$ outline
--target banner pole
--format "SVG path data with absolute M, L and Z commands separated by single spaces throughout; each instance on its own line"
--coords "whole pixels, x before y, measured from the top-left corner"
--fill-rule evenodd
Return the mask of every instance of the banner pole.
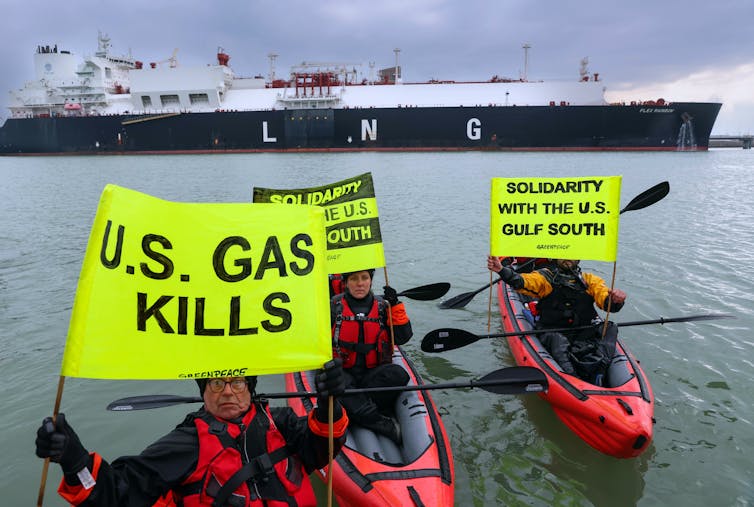
M 334 432 L 333 428 L 334 408 L 334 400 L 333 396 L 328 396 L 328 443 L 329 461 L 327 473 L 327 506 L 332 507 L 333 477 L 334 444 Z
M 489 334 L 491 327 L 491 312 L 493 292 L 493 273 L 494 272 L 490 271 L 490 284 L 488 302 L 488 316 L 487 331 Z
M 40 487 L 38 492 L 37 507 L 42 507 L 44 496 L 48 471 L 49 467 L 50 459 L 48 456 L 44 461 L 41 477 Z M 53 412 L 53 423 L 55 423 L 60 407 L 65 377 L 60 375 Z
M 610 294 L 608 297 L 608 303 L 606 311 L 606 315 L 602 332 L 602 339 L 604 339 L 608 325 L 610 312 L 611 309 L 612 297 Z M 610 288 L 611 294 L 614 289 L 615 279 L 616 279 L 617 259 L 613 265 L 613 270 Z

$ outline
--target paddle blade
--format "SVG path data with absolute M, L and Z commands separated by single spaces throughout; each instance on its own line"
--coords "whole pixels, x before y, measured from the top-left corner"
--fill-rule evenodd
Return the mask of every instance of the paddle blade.
M 450 288 L 450 283 L 444 282 L 438 283 L 430 284 L 405 290 L 399 293 L 398 296 L 406 297 L 414 300 L 425 301 L 438 299 L 446 294 Z
M 105 408 L 109 411 L 124 411 L 141 410 L 165 407 L 174 405 L 188 403 L 198 403 L 203 402 L 202 398 L 196 397 L 190 397 L 171 395 L 149 395 L 147 396 L 140 396 L 123 398 L 112 402 Z
M 497 370 L 488 374 L 476 381 L 472 381 L 473 387 L 477 387 L 489 392 L 500 394 L 512 394 L 533 393 L 546 391 L 549 385 L 547 378 L 543 372 L 537 368 L 531 367 L 516 366 Z
M 476 335 L 460 329 L 446 328 L 442 328 L 431 331 L 424 336 L 421 343 L 421 350 L 425 352 L 436 353 L 457 349 L 478 341 L 479 337 Z
M 620 212 L 621 214 L 627 211 L 642 209 L 655 203 L 664 198 L 670 191 L 669 183 L 666 181 L 658 184 L 638 195 L 633 199 Z
M 499 277 L 498 279 L 472 292 L 460 294 L 448 300 L 441 302 L 439 306 L 442 309 L 455 309 L 464 307 L 473 299 L 475 295 L 502 281 Z
M 438 305 L 442 309 L 455 309 L 464 307 L 473 299 L 477 292 L 470 292 L 466 293 L 460 294 L 442 302 Z

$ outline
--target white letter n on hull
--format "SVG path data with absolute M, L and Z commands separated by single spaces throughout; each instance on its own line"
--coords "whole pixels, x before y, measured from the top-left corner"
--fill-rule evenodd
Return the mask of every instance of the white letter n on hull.
M 374 142 L 377 138 L 377 120 L 375 119 L 370 120 L 362 119 L 361 124 L 361 140 L 366 141 L 368 136 L 369 140 Z

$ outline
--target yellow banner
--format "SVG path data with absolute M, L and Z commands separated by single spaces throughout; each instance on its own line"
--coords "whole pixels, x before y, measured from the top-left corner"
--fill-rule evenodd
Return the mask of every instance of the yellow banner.
M 176 379 L 219 376 L 238 376 L 279 373 L 318 368 L 332 357 L 329 300 L 325 260 L 324 213 L 320 208 L 245 203 L 209 204 L 169 202 L 110 184 L 103 191 L 87 247 L 73 309 L 61 371 L 63 376 L 117 379 Z
M 612 261 L 616 261 L 620 210 L 620 176 L 600 176 L 596 177 L 553 178 L 493 178 L 491 188 L 491 222 L 490 238 L 492 255 Z
M 253 188 L 253 202 L 314 205 L 322 207 L 325 211 L 327 246 L 327 273 L 341 273 L 385 266 L 384 254 L 377 205 L 371 173 L 366 173 L 361 175 L 324 186 L 298 189 L 276 189 L 257 187 Z

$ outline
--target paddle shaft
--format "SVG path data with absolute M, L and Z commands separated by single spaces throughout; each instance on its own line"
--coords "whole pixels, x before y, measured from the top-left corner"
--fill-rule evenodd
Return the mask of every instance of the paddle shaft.
M 505 384 L 507 380 L 492 381 L 482 380 L 472 380 L 464 382 L 453 382 L 407 386 L 388 386 L 369 388 L 346 389 L 340 396 L 389 392 L 420 391 L 442 389 L 465 388 L 483 388 L 489 386 Z M 317 397 L 317 391 L 298 391 L 294 392 L 264 393 L 254 394 L 254 399 L 284 399 L 302 397 Z M 153 396 L 147 395 L 142 397 L 137 396 L 114 401 L 111 405 L 122 403 L 122 407 L 108 408 L 114 411 L 125 411 L 137 409 L 134 407 L 128 408 L 127 405 L 137 405 L 141 399 L 149 401 Z M 165 395 L 163 400 L 155 403 L 165 402 L 171 404 L 194 403 L 204 402 L 201 397 L 189 397 Z
M 406 386 L 388 386 L 368 388 L 364 388 L 346 389 L 341 396 L 345 396 L 361 394 L 413 391 L 420 391 L 440 389 L 470 388 L 486 386 L 494 384 L 487 382 L 485 383 L 475 380 L 463 382 L 454 382 Z M 314 391 L 298 391 L 300 392 L 262 393 L 256 396 L 261 399 L 283 399 L 301 397 L 314 397 L 318 394 Z M 499 382 L 495 385 L 505 382 Z
M 597 329 L 595 325 L 565 328 L 537 329 L 481 335 L 474 334 L 464 330 L 449 328 L 436 329 L 427 333 L 421 341 L 421 351 L 435 353 L 453 350 L 464 347 L 485 338 L 497 338 L 513 336 L 536 335 L 545 333 L 558 332 L 562 333 L 588 329 Z M 714 320 L 734 317 L 728 314 L 705 314 L 682 317 L 664 318 L 650 320 L 616 323 L 618 327 L 623 327 L 652 324 L 661 324 L 677 322 L 687 322 L 705 320 Z
M 627 327 L 643 325 L 660 324 L 695 321 L 700 320 L 715 320 L 725 318 L 733 318 L 733 315 L 721 314 L 709 314 L 705 315 L 700 315 L 684 317 L 662 318 L 638 321 L 631 321 L 616 323 L 617 327 Z M 521 335 L 536 334 L 540 334 L 550 332 L 559 332 L 561 333 L 570 331 L 592 329 L 596 327 L 595 325 L 580 326 L 567 328 L 543 329 L 534 329 L 529 331 L 502 333 L 483 335 L 477 335 L 481 338 L 492 338 Z
M 542 391 L 547 389 L 547 380 L 541 372 L 535 368 L 527 367 L 507 367 L 492 372 L 479 379 L 461 382 L 455 382 L 402 386 L 393 386 L 352 389 L 346 389 L 342 396 L 380 392 L 422 391 L 440 389 L 467 388 L 478 388 L 498 394 L 523 394 Z M 186 403 L 198 403 L 204 400 L 200 397 L 191 397 L 167 395 L 146 395 L 119 399 L 109 404 L 106 410 L 115 411 L 126 411 L 156 408 Z M 254 396 L 254 400 L 305 397 L 317 397 L 317 392 L 307 391 L 303 392 L 294 392 L 259 394 Z

